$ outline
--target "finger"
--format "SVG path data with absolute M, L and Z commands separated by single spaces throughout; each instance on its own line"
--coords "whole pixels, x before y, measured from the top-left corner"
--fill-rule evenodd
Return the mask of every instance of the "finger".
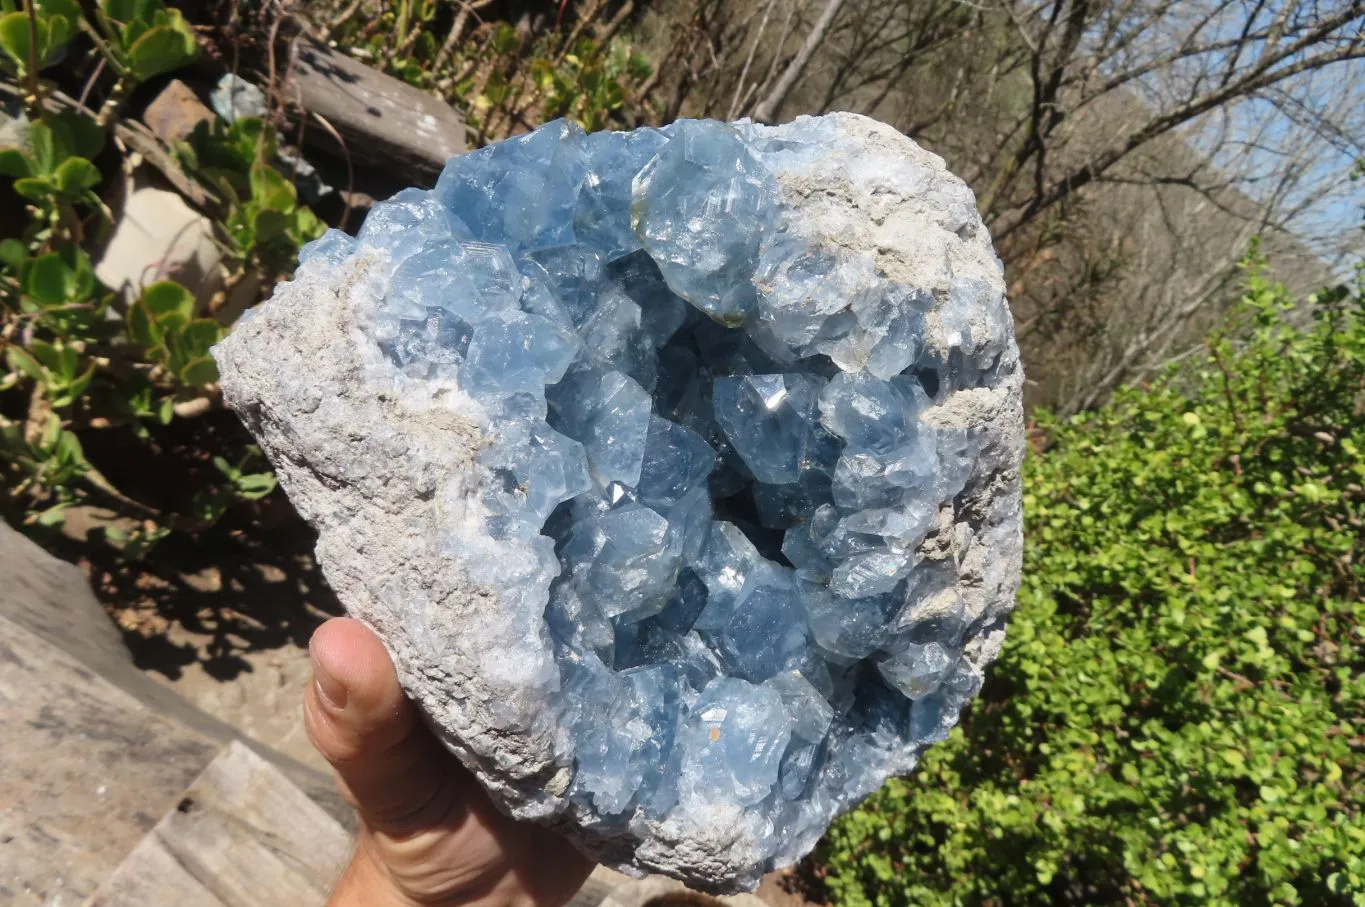
M 445 812 L 450 806 L 444 751 L 422 725 L 412 703 L 404 696 L 391 661 L 380 640 L 366 626 L 350 618 L 336 618 L 320 626 L 309 644 L 315 678 L 305 698 L 305 725 L 311 740 L 336 771 L 343 789 L 371 828 L 399 831 L 422 823 Z

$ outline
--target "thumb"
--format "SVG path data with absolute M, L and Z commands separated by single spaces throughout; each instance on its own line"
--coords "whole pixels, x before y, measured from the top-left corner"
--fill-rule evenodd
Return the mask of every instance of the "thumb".
M 344 794 L 353 802 L 365 823 L 375 830 L 399 833 L 439 820 L 451 804 L 445 752 L 420 722 L 415 708 L 404 695 L 387 651 L 373 632 L 356 620 L 336 617 L 317 629 L 309 645 L 315 679 L 305 697 L 305 727 L 314 745 L 335 769 Z

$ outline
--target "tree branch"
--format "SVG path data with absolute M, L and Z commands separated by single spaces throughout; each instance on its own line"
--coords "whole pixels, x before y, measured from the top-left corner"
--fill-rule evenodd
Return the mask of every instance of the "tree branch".
M 792 90 L 821 44 L 846 0 L 827 0 L 824 9 L 808 35 L 802 47 L 786 68 L 768 96 L 755 107 L 753 115 L 756 120 L 768 123 L 776 116 L 777 110 Z

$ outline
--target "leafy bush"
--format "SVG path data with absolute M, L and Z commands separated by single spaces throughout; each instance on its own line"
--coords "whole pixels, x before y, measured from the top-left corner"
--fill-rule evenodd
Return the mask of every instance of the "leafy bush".
M 549 57 L 537 57 L 532 61 L 531 74 L 543 95 L 543 118 L 569 117 L 591 132 L 612 127 L 619 112 L 629 100 L 631 87 L 642 83 L 651 75 L 652 67 L 648 60 L 621 42 L 606 44 L 583 38 L 556 65 Z
M 189 62 L 197 54 L 197 42 L 191 29 L 178 10 L 165 8 L 159 0 L 106 0 L 96 10 L 96 17 L 104 37 L 100 44 L 107 63 L 123 78 L 140 81 L 177 68 Z
M 0 67 L 24 79 L 30 78 L 34 73 L 57 61 L 76 32 L 83 17 L 79 4 L 76 0 L 34 0 L 35 15 L 31 21 L 22 4 L 16 0 L 0 0 Z
M 341 7 L 342 11 L 330 17 L 332 40 L 374 65 L 418 87 L 429 90 L 464 110 L 475 144 L 499 140 L 550 119 L 567 116 L 589 131 L 626 126 L 652 118 L 644 89 L 653 70 L 650 61 L 613 33 L 620 19 L 606 20 L 607 4 L 595 3 L 575 11 L 580 18 L 568 28 L 546 14 L 538 29 L 521 29 L 507 21 L 483 22 L 465 32 L 466 25 L 477 20 L 468 13 L 489 4 L 459 0 L 382 0 L 367 19 L 356 14 L 361 7 L 352 0 L 335 0 L 323 8 Z
M 1211 339 L 1203 365 L 1121 393 L 1108 407 L 1064 423 L 1040 417 L 1045 446 L 1026 466 L 1027 537 L 1023 587 L 1004 651 L 980 700 L 949 741 L 928 752 L 916 778 L 894 782 L 831 830 L 816 865 L 835 901 L 848 907 L 969 904 L 1365 904 L 1365 488 L 1365 282 L 1320 295 L 1309 330 L 1289 326 L 1293 301 L 1253 264 L 1236 329 Z
M 325 226 L 299 198 L 295 185 L 270 162 L 277 160 L 277 141 L 272 129 L 263 118 L 243 116 L 229 124 L 219 120 L 198 123 L 189 138 L 175 149 L 182 166 L 217 193 L 227 207 L 218 229 L 229 253 L 242 266 L 259 266 L 268 285 L 292 269 L 299 247 L 323 233 Z
M 71 0 L 40 0 L 25 8 L 0 0 L 0 67 L 22 83 L 29 124 L 24 146 L 0 148 L 0 174 L 26 204 L 28 219 L 22 237 L 0 241 L 0 421 L 0 510 L 35 530 L 59 526 L 71 505 L 92 503 L 113 515 L 103 535 L 127 557 L 138 557 L 172 531 L 198 533 L 212 526 L 237 502 L 258 500 L 274 490 L 274 476 L 229 415 L 226 431 L 204 415 L 221 414 L 216 368 L 208 351 L 228 327 L 186 287 L 168 279 L 146 286 L 138 299 L 126 301 L 99 284 L 84 244 L 108 229 L 110 214 L 97 191 L 104 179 L 98 161 L 111 150 L 107 139 L 131 90 L 140 82 L 188 63 L 197 52 L 194 34 L 180 13 L 157 0 L 102 0 L 87 18 Z M 228 288 L 253 271 L 266 286 L 292 267 L 299 247 L 324 227 L 298 199 L 294 185 L 272 165 L 276 137 L 266 120 L 244 118 L 232 124 L 202 124 L 174 153 L 184 170 L 217 201 L 215 231 L 226 255 Z M 97 116 L 60 99 L 39 71 L 61 61 L 78 34 L 88 37 L 110 72 Z M 126 490 L 123 476 L 157 491 L 152 501 Z M 104 452 L 104 459 L 86 453 L 92 446 Z

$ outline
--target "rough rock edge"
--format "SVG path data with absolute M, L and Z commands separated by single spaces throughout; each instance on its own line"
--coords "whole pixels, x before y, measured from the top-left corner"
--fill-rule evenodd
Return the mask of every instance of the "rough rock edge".
M 297 510 L 319 530 L 318 561 L 348 612 L 375 628 L 391 650 L 403 684 L 443 740 L 511 815 L 556 827 L 592 858 L 631 875 L 661 872 L 713 893 L 751 890 L 772 866 L 759 863 L 743 835 L 742 811 L 697 830 L 674 819 L 610 837 L 586 824 L 561 795 L 568 780 L 555 761 L 560 742 L 538 692 L 518 685 L 518 679 L 543 678 L 549 651 L 525 652 L 525 663 L 486 665 L 488 635 L 520 640 L 525 630 L 504 614 L 495 591 L 472 582 L 455 554 L 479 518 L 475 455 L 486 439 L 482 410 L 454 386 L 404 382 L 369 340 L 366 322 L 390 269 L 382 255 L 362 254 L 338 269 L 311 262 L 215 349 L 225 398 L 259 439 Z M 791 227 L 853 249 L 872 252 L 882 273 L 944 292 L 951 276 L 971 276 L 1002 290 L 1001 270 L 967 187 L 945 169 L 943 162 L 888 126 L 855 114 L 829 116 L 841 140 L 827 157 L 800 163 L 765 155 L 777 174 Z M 982 669 L 997 655 L 1019 580 L 1022 540 L 1019 468 L 1023 453 L 1022 378 L 1011 330 L 1004 340 L 1006 367 L 998 387 L 958 392 L 925 416 L 935 424 L 985 427 L 983 451 L 966 489 L 923 545 L 926 557 L 954 558 L 960 568 L 959 590 L 981 628 L 965 647 L 968 661 Z M 929 347 L 946 350 L 953 330 L 936 316 L 930 316 Z M 919 750 L 908 749 L 893 771 L 913 769 Z M 751 127 L 754 133 L 779 137 L 791 127 Z M 397 385 L 391 393 L 373 395 L 377 380 Z M 446 646 L 433 664 L 432 644 Z M 840 812 L 860 798 L 839 802 Z

